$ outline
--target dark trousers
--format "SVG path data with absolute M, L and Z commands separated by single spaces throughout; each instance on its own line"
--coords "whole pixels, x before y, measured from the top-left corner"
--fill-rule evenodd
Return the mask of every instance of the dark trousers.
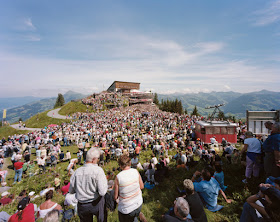
M 263 218 L 258 218 L 258 217 L 255 210 L 251 205 L 246 202 L 243 206 L 243 210 L 240 218 L 240 222 L 263 222 L 266 220 Z
M 138 217 L 141 211 L 142 205 L 141 206 L 128 214 L 122 214 L 122 213 L 118 211 L 118 215 L 119 219 L 120 222 L 138 222 L 137 216 Z
M 106 210 L 104 205 L 105 203 L 105 199 L 103 195 L 102 197 L 100 197 L 96 200 L 92 202 L 88 203 L 78 203 L 78 215 L 80 219 L 81 222 L 93 222 L 93 216 L 94 214 L 97 218 L 97 222 L 101 222 L 107 221 L 107 215 Z

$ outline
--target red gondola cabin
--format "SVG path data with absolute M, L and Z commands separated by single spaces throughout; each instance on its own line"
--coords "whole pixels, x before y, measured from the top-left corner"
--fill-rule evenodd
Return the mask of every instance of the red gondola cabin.
M 233 143 L 237 143 L 237 133 L 236 129 L 237 125 L 236 123 L 230 123 L 226 121 L 198 121 L 195 123 L 195 127 L 196 137 L 201 139 L 202 142 L 206 143 L 210 143 L 210 138 L 215 137 L 219 144 L 220 142 L 221 144 L 222 138 L 225 138 L 228 142 Z

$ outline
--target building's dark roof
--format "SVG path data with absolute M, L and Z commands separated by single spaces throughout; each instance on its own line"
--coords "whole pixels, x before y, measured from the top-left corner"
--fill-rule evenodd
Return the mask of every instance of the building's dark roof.
M 133 82 L 119 81 L 114 81 L 110 86 L 109 88 L 108 86 L 108 89 L 114 85 L 116 83 L 130 83 L 139 84 L 141 83 Z

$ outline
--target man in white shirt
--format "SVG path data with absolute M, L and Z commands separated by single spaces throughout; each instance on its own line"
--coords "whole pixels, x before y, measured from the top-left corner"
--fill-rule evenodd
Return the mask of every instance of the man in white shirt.
M 78 201 L 78 215 L 81 222 L 93 222 L 93 215 L 96 215 L 98 222 L 106 221 L 105 206 L 105 199 L 104 197 L 107 191 L 107 181 L 106 176 L 102 168 L 98 166 L 98 160 L 100 157 L 100 150 L 97 148 L 91 148 L 87 153 L 86 160 L 86 164 L 76 170 L 74 174 L 71 176 L 70 183 L 69 193 L 71 194 L 76 193 L 76 197 Z

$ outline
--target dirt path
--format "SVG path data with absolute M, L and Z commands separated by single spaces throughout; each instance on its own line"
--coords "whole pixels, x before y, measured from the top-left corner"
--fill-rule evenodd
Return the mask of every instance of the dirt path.
M 15 129 L 19 130 L 23 130 L 34 131 L 41 130 L 41 128 L 29 128 L 25 127 L 25 129 L 23 126 L 19 127 L 19 124 L 18 124 L 9 125 Z
M 47 113 L 47 116 L 58 119 L 72 119 L 72 117 L 65 116 L 61 115 L 58 113 L 61 108 L 57 108 L 57 109 L 52 110 Z

